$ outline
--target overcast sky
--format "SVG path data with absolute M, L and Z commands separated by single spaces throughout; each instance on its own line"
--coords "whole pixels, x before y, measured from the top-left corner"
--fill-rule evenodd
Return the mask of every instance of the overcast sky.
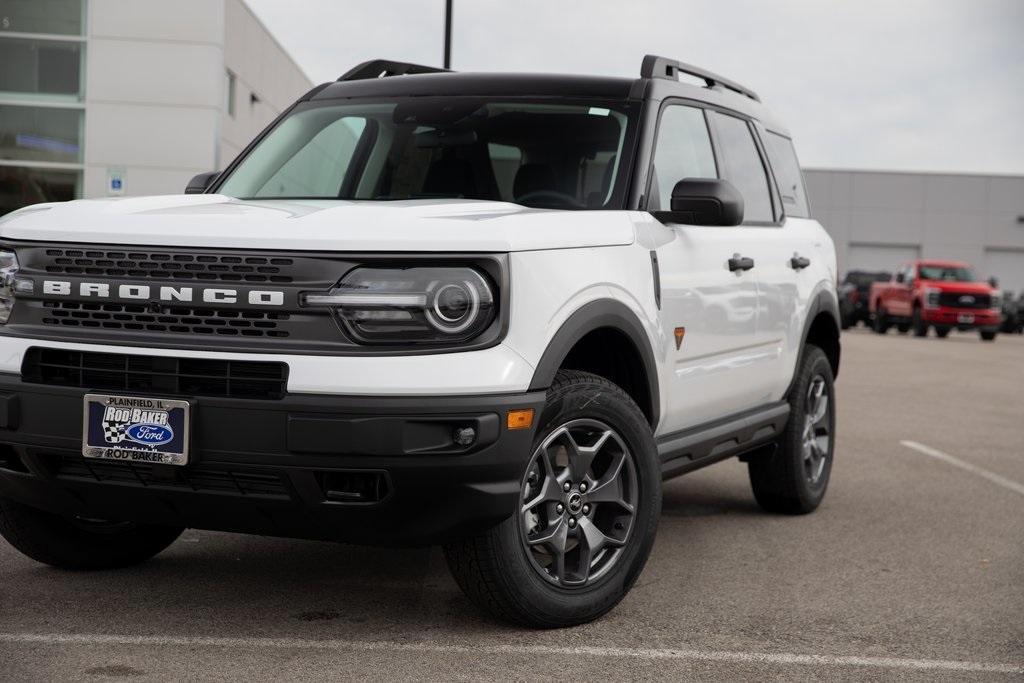
M 636 76 L 644 53 L 659 54 L 702 66 L 751 87 L 789 125 L 804 167 L 978 172 L 1024 174 L 1024 0 L 454 0 L 453 68 L 460 70 L 560 72 Z M 377 57 L 440 65 L 442 57 L 444 0 L 245 0 L 315 82 L 333 80 L 355 63 Z

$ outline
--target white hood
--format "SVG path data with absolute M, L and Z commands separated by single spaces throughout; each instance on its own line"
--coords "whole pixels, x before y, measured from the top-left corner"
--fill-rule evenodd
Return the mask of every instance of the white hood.
M 147 197 L 83 200 L 30 206 L 0 218 L 0 236 L 7 239 L 72 243 L 326 251 L 391 251 L 502 252 L 632 244 L 635 234 L 630 214 L 624 211 L 562 211 L 531 209 L 511 203 L 468 200 L 416 200 L 379 202 L 330 200 L 275 200 L 243 201 L 220 195 L 172 195 Z

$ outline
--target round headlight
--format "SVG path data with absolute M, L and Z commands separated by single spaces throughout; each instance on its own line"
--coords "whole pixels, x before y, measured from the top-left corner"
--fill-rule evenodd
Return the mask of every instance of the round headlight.
M 473 324 L 480 314 L 481 296 L 479 286 L 471 281 L 461 281 L 457 282 L 432 283 L 426 317 L 430 324 L 440 331 L 449 334 L 457 334 Z
M 333 307 L 346 330 L 355 341 L 368 344 L 446 344 L 464 342 L 478 336 L 490 327 L 496 317 L 496 300 L 492 286 L 485 274 L 469 266 L 421 267 L 421 266 L 384 268 L 366 267 L 357 268 L 345 275 L 335 288 L 325 293 L 304 293 L 303 300 L 306 305 Z

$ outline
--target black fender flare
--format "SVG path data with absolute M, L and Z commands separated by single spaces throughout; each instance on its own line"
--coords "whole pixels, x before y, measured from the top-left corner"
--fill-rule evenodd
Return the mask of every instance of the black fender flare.
M 636 314 L 623 303 L 612 299 L 601 299 L 585 304 L 569 316 L 552 338 L 537 364 L 529 387 L 530 391 L 544 390 L 550 386 L 558 370 L 575 344 L 587 334 L 598 329 L 609 328 L 624 334 L 638 350 L 646 375 L 652 426 L 656 426 L 660 418 L 660 397 L 658 372 L 652 347 L 644 327 Z
M 839 306 L 837 298 L 829 290 L 821 288 L 811 298 L 801 334 L 799 352 L 791 381 L 785 392 L 785 396 L 789 397 L 796 378 L 796 374 L 803 360 L 804 353 L 812 326 L 819 314 L 823 312 L 828 313 L 834 327 L 837 341 L 835 364 L 833 371 L 834 376 L 838 377 L 840 354 L 840 346 L 839 342 L 841 331 Z

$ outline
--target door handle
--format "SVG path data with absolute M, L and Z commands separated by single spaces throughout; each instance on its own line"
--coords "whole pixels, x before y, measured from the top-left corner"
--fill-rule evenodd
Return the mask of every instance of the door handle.
M 811 263 L 809 258 L 800 256 L 794 252 L 794 256 L 790 260 L 790 266 L 795 270 L 801 270 L 808 267 Z
M 755 264 L 753 259 L 748 257 L 744 257 L 737 253 L 736 253 L 728 261 L 729 270 L 733 272 L 740 270 L 747 271 L 753 269 Z

